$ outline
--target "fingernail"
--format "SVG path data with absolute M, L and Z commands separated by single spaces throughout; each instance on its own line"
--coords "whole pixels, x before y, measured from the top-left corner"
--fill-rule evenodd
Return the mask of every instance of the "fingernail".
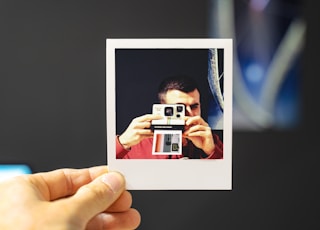
M 110 172 L 106 174 L 102 177 L 102 179 L 103 183 L 107 184 L 110 189 L 115 193 L 119 192 L 122 189 L 124 181 L 123 182 L 123 177 L 118 173 L 114 172 Z

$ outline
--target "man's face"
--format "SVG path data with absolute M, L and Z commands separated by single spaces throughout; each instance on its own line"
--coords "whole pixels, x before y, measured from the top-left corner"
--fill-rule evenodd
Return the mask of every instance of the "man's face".
M 200 99 L 200 94 L 199 92 L 196 88 L 194 91 L 187 93 L 177 90 L 169 90 L 166 94 L 164 99 L 166 104 L 184 104 L 186 109 L 186 116 L 197 116 L 197 115 L 201 116 Z

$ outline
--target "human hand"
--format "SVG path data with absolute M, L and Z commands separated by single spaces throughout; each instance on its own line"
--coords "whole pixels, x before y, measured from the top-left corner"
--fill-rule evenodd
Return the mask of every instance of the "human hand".
M 186 116 L 185 119 L 186 120 L 185 124 L 185 130 L 182 136 L 192 141 L 195 146 L 201 149 L 208 155 L 209 155 L 214 151 L 215 147 L 215 145 L 212 134 L 211 129 L 207 122 L 206 122 L 199 116 Z
M 137 210 L 130 208 L 132 203 L 132 198 L 129 192 L 125 190 L 125 179 L 121 174 L 114 172 L 108 172 L 107 166 L 98 166 L 85 169 L 60 169 L 48 172 L 19 176 L 0 183 L 0 229 L 4 230 L 9 229 L 66 229 L 70 230 L 77 229 L 135 229 L 140 223 L 140 215 Z
M 151 125 L 151 121 L 154 120 L 160 119 L 163 117 L 160 115 L 147 114 L 133 119 L 130 124 L 127 128 L 124 133 L 119 136 L 119 141 L 124 148 L 126 149 L 130 149 L 130 147 L 139 143 L 144 139 L 147 138 L 153 137 L 153 133 L 151 129 L 150 130 Z

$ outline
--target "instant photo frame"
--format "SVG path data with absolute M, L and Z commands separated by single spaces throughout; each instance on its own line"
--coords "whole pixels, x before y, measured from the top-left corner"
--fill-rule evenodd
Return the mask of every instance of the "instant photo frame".
M 232 70 L 232 39 L 188 38 L 181 39 L 106 39 L 106 117 L 107 149 L 107 163 L 110 170 L 120 171 L 126 178 L 128 190 L 232 190 Z M 116 154 L 117 116 L 116 112 L 117 104 L 117 96 L 120 92 L 116 92 L 117 81 L 116 60 L 117 50 L 125 49 L 134 54 L 134 50 L 178 50 L 191 51 L 197 49 L 219 49 L 223 50 L 223 69 L 223 89 L 223 149 L 223 159 L 189 159 L 185 160 L 169 159 L 117 159 Z M 133 74 L 128 80 L 135 82 L 135 75 Z M 134 97 L 134 95 L 127 95 L 127 97 Z M 124 125 L 129 125 L 129 121 Z M 146 68 L 152 68 L 147 65 Z M 129 64 L 126 68 L 130 68 Z

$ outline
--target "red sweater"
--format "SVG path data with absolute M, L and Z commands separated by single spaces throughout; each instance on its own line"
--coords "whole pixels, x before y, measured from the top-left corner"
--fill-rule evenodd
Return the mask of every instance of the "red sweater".
M 182 154 L 180 155 L 152 155 L 152 148 L 153 138 L 147 138 L 141 141 L 139 144 L 132 146 L 130 150 L 124 149 L 116 136 L 116 158 L 119 159 L 175 159 L 179 159 L 185 157 L 192 159 L 223 159 L 223 144 L 219 137 L 215 134 L 213 134 L 214 141 L 215 145 L 215 150 L 209 155 L 205 154 L 202 150 L 194 146 L 190 140 L 187 145 L 183 147 Z

